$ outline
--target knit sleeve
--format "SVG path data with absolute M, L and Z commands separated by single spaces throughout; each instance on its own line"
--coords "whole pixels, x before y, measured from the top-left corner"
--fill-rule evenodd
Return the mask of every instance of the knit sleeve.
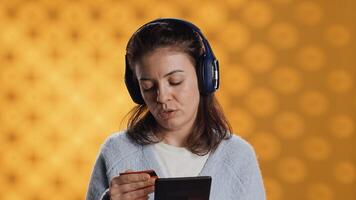
M 247 148 L 248 147 L 244 153 L 245 153 L 244 159 L 244 163 L 240 169 L 240 179 L 243 185 L 243 197 L 239 199 L 248 200 L 264 200 L 266 199 L 264 186 L 263 183 L 262 177 L 255 152 L 252 146 L 248 144 Z
M 109 200 L 108 190 L 109 186 L 109 183 L 108 178 L 106 174 L 107 169 L 104 157 L 101 151 L 97 158 L 92 172 L 86 196 L 86 200 Z

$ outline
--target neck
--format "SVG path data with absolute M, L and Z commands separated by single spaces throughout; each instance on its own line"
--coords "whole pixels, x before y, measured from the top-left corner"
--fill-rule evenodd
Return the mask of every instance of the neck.
M 160 138 L 162 138 L 162 141 L 167 144 L 179 147 L 183 147 L 186 146 L 186 141 L 190 134 L 192 128 L 188 128 L 184 129 L 174 130 L 160 129 L 159 132 Z

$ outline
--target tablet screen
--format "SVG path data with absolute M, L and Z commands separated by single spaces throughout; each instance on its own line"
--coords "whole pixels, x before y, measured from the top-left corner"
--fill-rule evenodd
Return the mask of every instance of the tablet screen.
M 210 176 L 200 176 L 196 177 L 191 177 L 169 178 L 158 178 L 155 183 L 155 200 L 209 200 L 211 184 L 212 180 Z

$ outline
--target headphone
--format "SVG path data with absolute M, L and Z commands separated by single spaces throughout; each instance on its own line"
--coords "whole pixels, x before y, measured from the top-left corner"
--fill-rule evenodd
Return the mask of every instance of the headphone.
M 193 33 L 197 33 L 200 37 L 204 46 L 204 52 L 197 61 L 197 65 L 196 69 L 199 86 L 199 90 L 202 95 L 207 95 L 211 94 L 216 91 L 219 87 L 219 64 L 207 40 L 202 33 L 198 27 L 191 23 L 187 21 L 179 19 L 173 18 L 159 18 L 141 26 L 131 37 L 127 45 L 128 48 L 130 42 L 135 35 L 143 29 L 148 28 L 148 26 L 153 24 L 160 23 L 171 23 L 185 26 L 191 29 Z M 141 105 L 145 103 L 141 94 L 139 84 L 134 79 L 134 75 L 129 65 L 127 53 L 126 52 L 125 59 L 125 83 L 129 93 L 131 97 L 134 102 Z

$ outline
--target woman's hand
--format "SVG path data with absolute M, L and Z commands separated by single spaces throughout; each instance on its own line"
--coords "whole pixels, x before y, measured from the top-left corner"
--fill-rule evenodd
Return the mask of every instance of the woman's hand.
M 114 177 L 111 181 L 110 184 L 109 192 L 110 198 L 112 200 L 147 200 L 148 198 L 148 194 L 154 192 L 154 183 L 156 178 L 152 177 L 150 177 L 150 175 L 146 173 L 142 173 L 138 174 L 126 174 Z M 132 170 L 128 170 L 125 172 L 129 172 Z

